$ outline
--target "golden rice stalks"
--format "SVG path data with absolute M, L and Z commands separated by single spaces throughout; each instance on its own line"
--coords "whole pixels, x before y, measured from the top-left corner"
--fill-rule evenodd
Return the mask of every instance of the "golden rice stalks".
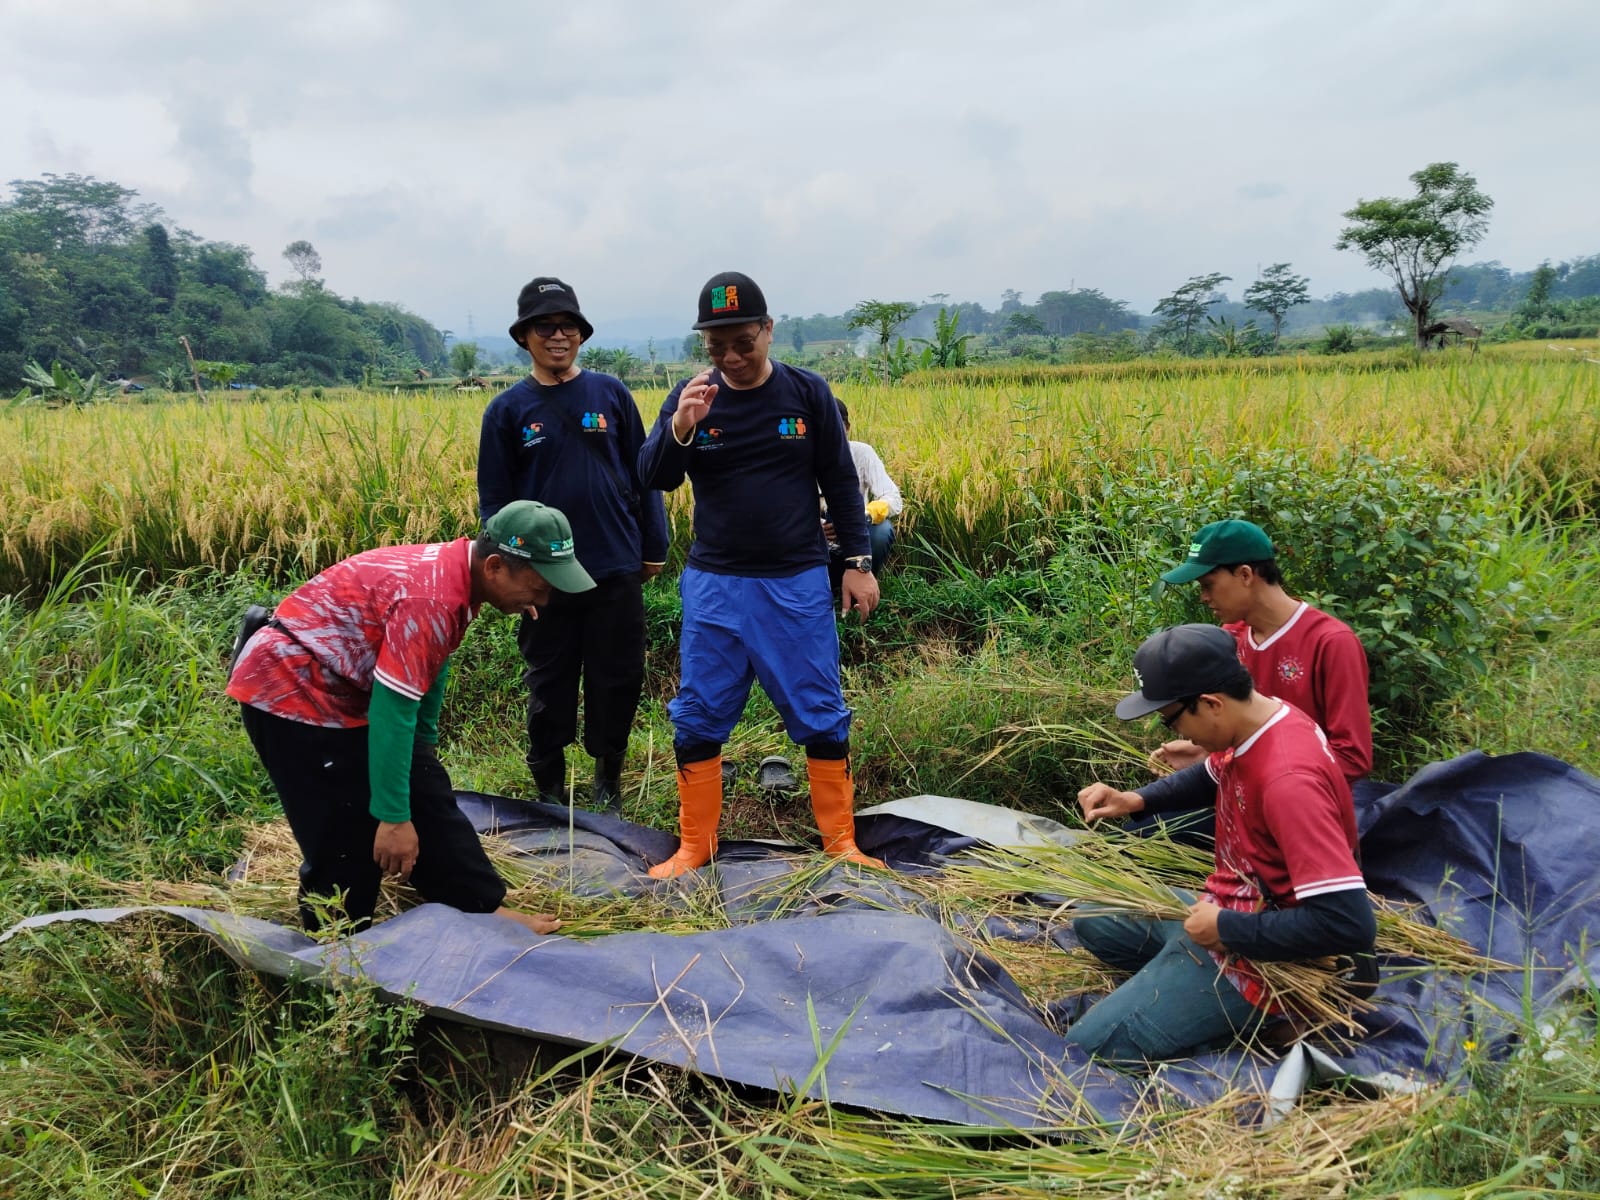
M 1209 854 L 1162 837 L 1142 838 L 1091 835 L 1072 845 L 980 850 L 930 883 L 948 907 L 1018 918 L 1040 914 L 1043 899 L 1052 915 L 1069 919 L 1112 912 L 1165 920 L 1183 920 L 1190 908 L 1181 892 L 1199 892 L 1212 866 Z M 1317 1028 L 1349 1027 L 1351 1013 L 1371 1006 L 1349 997 L 1330 961 L 1256 962 L 1271 998 L 1304 1023 Z M 1384 955 L 1417 958 L 1445 970 L 1470 973 L 1516 968 L 1479 955 L 1471 946 L 1445 931 L 1418 921 L 1374 896 L 1379 925 L 1378 952 Z

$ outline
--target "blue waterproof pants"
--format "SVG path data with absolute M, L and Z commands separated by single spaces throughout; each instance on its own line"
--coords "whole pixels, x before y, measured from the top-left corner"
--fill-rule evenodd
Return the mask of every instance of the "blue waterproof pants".
M 758 681 L 782 716 L 789 738 L 801 745 L 824 742 L 844 743 L 849 735 L 851 714 L 842 697 L 839 663 L 840 653 L 826 566 L 819 565 L 787 578 L 764 578 L 724 575 L 686 567 L 680 578 L 683 618 L 680 642 L 681 674 L 679 692 L 668 706 L 677 745 L 724 744 L 744 710 L 752 683 Z

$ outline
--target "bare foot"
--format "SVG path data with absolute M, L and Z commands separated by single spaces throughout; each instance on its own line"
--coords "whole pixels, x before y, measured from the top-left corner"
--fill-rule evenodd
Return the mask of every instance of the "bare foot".
M 532 914 L 502 906 L 495 910 L 495 914 L 517 922 L 537 934 L 548 934 L 556 932 L 562 927 L 562 921 L 548 914 Z

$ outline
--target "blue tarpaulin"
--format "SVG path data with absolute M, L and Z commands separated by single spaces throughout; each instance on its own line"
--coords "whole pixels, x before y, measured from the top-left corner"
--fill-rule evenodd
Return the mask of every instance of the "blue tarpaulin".
M 1151 1079 L 1087 1061 L 964 929 L 950 927 L 890 875 L 838 865 L 777 901 L 773 878 L 817 862 L 768 843 L 731 843 L 690 882 L 652 882 L 641 869 L 673 851 L 675 837 L 604 815 L 464 793 L 460 803 L 482 830 L 496 830 L 554 885 L 586 896 L 716 888 L 729 928 L 681 935 L 648 932 L 540 937 L 506 920 L 424 904 L 332 946 L 264 921 L 194 908 L 163 908 L 211 933 L 238 961 L 277 975 L 355 972 L 440 1017 L 574 1046 L 608 1044 L 618 1051 L 754 1085 L 878 1111 L 955 1122 L 1029 1127 L 1128 1117 L 1159 1102 L 1202 1102 L 1235 1088 L 1267 1095 L 1284 1062 L 1269 1052 L 1239 1049 L 1163 1065 Z M 1461 1066 L 1466 1040 L 1493 1054 L 1511 1045 L 1526 1007 L 1546 1009 L 1600 972 L 1600 956 L 1584 935 L 1600 915 L 1600 890 L 1590 848 L 1600 842 L 1600 782 L 1569 766 L 1536 753 L 1494 757 L 1473 753 L 1425 768 L 1400 787 L 1367 786 L 1358 797 L 1363 870 L 1374 893 L 1421 907 L 1418 914 L 1517 970 L 1464 976 L 1421 962 L 1387 962 L 1365 1039 L 1321 1047 L 1320 1070 L 1399 1087 L 1449 1079 Z M 917 796 L 859 816 L 858 842 L 902 870 L 931 870 L 976 844 L 1014 844 L 1082 836 L 1041 818 L 947 798 Z M 135 909 L 103 909 L 30 917 L 3 936 L 61 920 L 113 920 Z

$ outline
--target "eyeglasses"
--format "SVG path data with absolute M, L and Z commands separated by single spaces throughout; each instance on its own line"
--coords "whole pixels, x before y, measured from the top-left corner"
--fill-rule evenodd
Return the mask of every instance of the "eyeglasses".
M 708 356 L 715 361 L 727 356 L 731 352 L 743 357 L 750 355 L 755 351 L 764 328 L 754 334 L 748 334 L 740 337 L 729 343 L 718 343 L 707 341 L 705 345 Z
M 1198 695 L 1178 701 L 1179 707 L 1171 713 L 1157 713 L 1165 729 L 1173 731 L 1177 722 L 1183 713 L 1192 713 L 1196 711 L 1200 697 Z
M 577 322 L 569 319 L 548 321 L 530 321 L 527 328 L 542 338 L 548 338 L 560 333 L 567 336 L 576 336 L 581 332 L 581 328 Z

